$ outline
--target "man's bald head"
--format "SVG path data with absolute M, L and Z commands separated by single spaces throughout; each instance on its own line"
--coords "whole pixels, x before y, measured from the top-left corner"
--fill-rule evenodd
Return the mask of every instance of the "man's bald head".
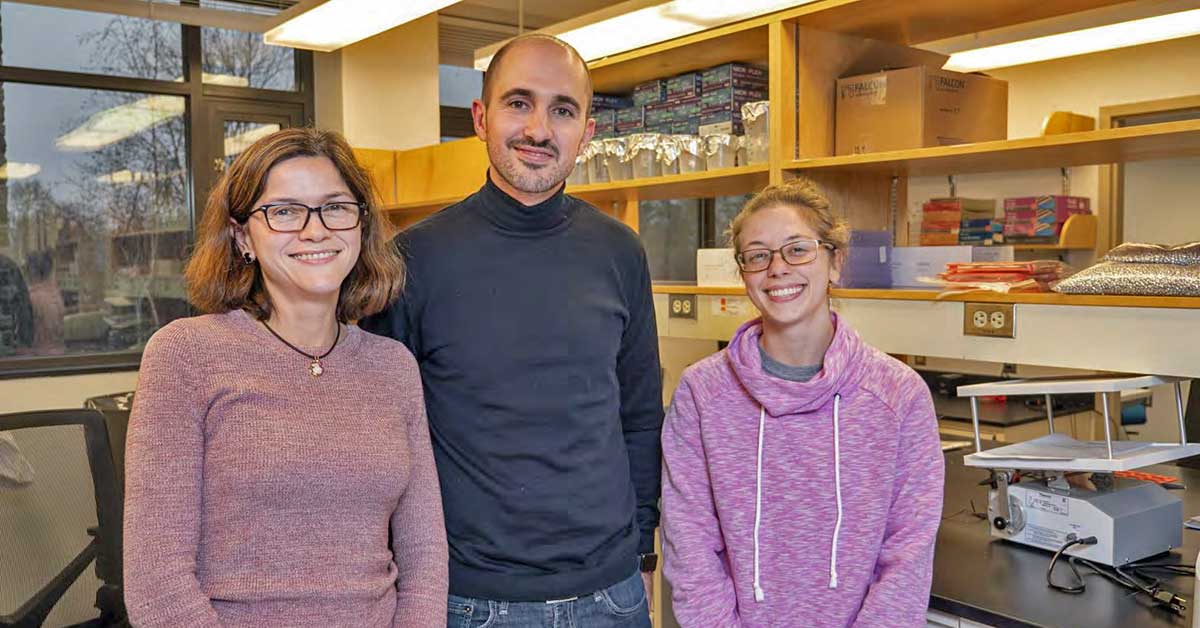
M 493 77 L 497 76 L 504 60 L 508 53 L 515 49 L 525 45 L 547 45 L 556 46 L 560 48 L 571 57 L 572 61 L 578 65 L 586 78 L 587 90 L 585 107 L 590 107 L 593 92 L 591 79 L 586 62 L 574 47 L 559 38 L 550 35 L 539 33 L 530 33 L 515 37 L 499 49 L 493 56 L 483 77 L 481 99 L 486 106 L 491 102 Z

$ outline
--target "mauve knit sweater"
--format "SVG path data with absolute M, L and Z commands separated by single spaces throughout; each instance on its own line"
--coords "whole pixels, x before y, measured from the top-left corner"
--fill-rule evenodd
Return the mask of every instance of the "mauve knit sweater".
M 127 440 L 124 539 L 125 600 L 134 626 L 369 626 L 424 627 L 445 626 L 448 558 L 439 489 L 429 439 L 418 370 L 412 355 L 400 343 L 344 326 L 341 341 L 323 362 L 325 373 L 317 379 L 307 373 L 308 360 L 282 344 L 244 311 L 176 320 L 154 334 L 144 351 Z
M 674 613 L 682 628 L 789 627 L 840 627 L 915 628 L 924 626 L 931 582 L 934 545 L 942 511 L 944 465 L 930 391 L 920 377 L 904 364 L 865 344 L 846 322 L 835 318 L 835 333 L 819 374 L 805 383 L 777 378 L 763 371 L 759 346 L 762 328 L 758 320 L 742 325 L 726 349 L 687 368 L 675 393 L 663 430 L 664 473 L 663 496 L 665 574 L 672 586 Z M 755 531 L 760 422 L 762 416 L 761 518 Z M 755 599 L 756 569 L 762 598 Z

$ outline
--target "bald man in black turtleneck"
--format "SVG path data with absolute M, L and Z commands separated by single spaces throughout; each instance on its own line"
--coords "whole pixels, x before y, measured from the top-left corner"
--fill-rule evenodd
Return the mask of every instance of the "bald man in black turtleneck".
M 403 232 L 396 240 L 408 264 L 408 283 L 401 298 L 384 312 L 362 322 L 363 328 L 401 340 L 414 352 L 421 369 L 431 433 L 441 483 L 450 549 L 451 623 L 470 615 L 481 623 L 501 608 L 522 626 L 542 625 L 568 613 L 579 626 L 649 626 L 643 571 L 653 569 L 660 486 L 661 379 L 651 284 L 644 250 L 632 229 L 562 191 L 579 150 L 592 136 L 590 77 L 579 54 L 558 39 L 537 35 L 518 38 L 496 54 L 485 77 L 482 96 L 472 107 L 477 135 L 486 142 L 491 166 L 486 183 L 477 193 Z

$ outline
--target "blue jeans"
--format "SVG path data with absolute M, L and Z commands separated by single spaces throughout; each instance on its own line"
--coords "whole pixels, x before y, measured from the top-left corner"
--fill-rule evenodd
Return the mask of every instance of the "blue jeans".
M 448 600 L 448 628 L 647 628 L 651 626 L 644 586 L 640 573 L 635 572 L 631 577 L 600 591 L 568 600 L 549 602 L 509 602 L 460 597 L 450 594 Z

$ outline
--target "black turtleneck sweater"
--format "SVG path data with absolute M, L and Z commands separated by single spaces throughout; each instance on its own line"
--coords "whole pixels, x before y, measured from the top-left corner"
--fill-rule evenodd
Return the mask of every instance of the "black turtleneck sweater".
M 450 551 L 450 593 L 461 596 L 506 601 L 543 601 L 590 593 L 617 583 L 635 573 L 638 554 L 652 552 L 660 492 L 661 379 L 651 287 L 645 253 L 633 231 L 584 202 L 559 192 L 541 204 L 525 207 L 489 181 L 477 193 L 401 233 L 396 239 L 408 263 L 408 282 L 401 298 L 385 311 L 362 322 L 364 328 L 403 341 L 416 355 L 422 374 L 432 441 L 440 479 Z

